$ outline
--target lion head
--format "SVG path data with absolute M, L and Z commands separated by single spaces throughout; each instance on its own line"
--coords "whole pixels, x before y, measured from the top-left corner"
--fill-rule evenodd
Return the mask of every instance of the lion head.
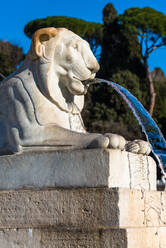
M 38 86 L 44 95 L 52 101 L 56 102 L 64 90 L 62 88 L 66 88 L 71 95 L 77 95 L 77 96 L 86 94 L 88 86 L 84 82 L 92 79 L 95 77 L 96 73 L 99 69 L 99 65 L 95 57 L 92 52 L 88 43 L 80 37 L 71 31 L 64 28 L 55 28 L 52 27 L 48 28 L 39 29 L 34 35 L 32 41 L 30 50 L 28 54 L 29 59 L 35 63 L 35 71 L 37 67 L 36 78 L 40 78 L 40 84 L 38 81 Z

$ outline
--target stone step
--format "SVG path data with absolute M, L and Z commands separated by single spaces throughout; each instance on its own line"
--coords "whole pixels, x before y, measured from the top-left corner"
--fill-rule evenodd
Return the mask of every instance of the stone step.
M 118 229 L 102 230 L 94 231 L 86 230 L 82 231 L 78 230 L 62 230 L 42 228 L 43 229 L 12 229 L 0 230 L 0 248 L 12 248 L 14 247 L 21 248 L 25 247 L 28 248 L 76 248 L 80 247 L 87 248 L 166 248 L 166 227 L 161 227 L 159 228 L 155 227 L 152 228 L 138 228 Z
M 85 229 L 87 228 L 92 230 L 99 229 L 134 228 L 157 227 L 166 227 L 166 192 L 162 192 L 141 190 L 135 190 L 116 188 L 109 189 L 103 188 L 98 188 L 94 189 L 88 188 L 85 189 L 82 188 L 78 189 L 58 189 L 34 190 L 0 191 L 0 229 L 11 228 L 22 228 L 57 227 L 75 229 Z
M 107 188 L 115 187 L 156 190 L 156 165 L 153 159 L 148 156 L 139 155 L 118 150 L 104 149 L 87 149 L 85 150 L 75 150 L 46 152 L 38 152 L 4 156 L 0 156 L 0 189 L 11 189 L 34 188 L 59 187 L 109 187 Z

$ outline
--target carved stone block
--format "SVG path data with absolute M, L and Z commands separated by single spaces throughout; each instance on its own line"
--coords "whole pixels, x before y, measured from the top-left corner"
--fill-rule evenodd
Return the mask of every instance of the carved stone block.
M 151 157 L 139 154 L 135 154 L 113 149 L 86 149 L 84 150 L 62 151 L 27 153 L 19 155 L 0 156 L 0 189 L 8 189 L 33 188 L 60 187 L 120 187 L 124 188 L 147 189 L 156 190 L 156 165 L 154 161 Z
M 120 189 L 116 188 L 112 189 L 99 188 L 95 189 L 83 189 L 60 189 L 38 190 L 33 190 L 5 191 L 0 193 L 0 211 L 1 215 L 0 220 L 0 229 L 7 228 L 30 228 L 51 227 L 65 229 L 89 229 L 93 230 L 100 229 L 136 228 L 155 227 L 166 227 L 166 219 L 163 213 L 166 212 L 166 205 L 164 205 L 163 194 L 165 198 L 165 192 L 146 191 L 138 190 Z

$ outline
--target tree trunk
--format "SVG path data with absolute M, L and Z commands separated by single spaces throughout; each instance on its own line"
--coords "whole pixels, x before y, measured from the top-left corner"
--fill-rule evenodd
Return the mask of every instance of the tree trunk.
M 155 104 L 156 95 L 153 82 L 152 76 L 150 70 L 148 66 L 147 61 L 145 61 L 146 71 L 148 81 L 149 85 L 150 102 L 149 110 L 149 113 L 152 117 L 153 113 Z

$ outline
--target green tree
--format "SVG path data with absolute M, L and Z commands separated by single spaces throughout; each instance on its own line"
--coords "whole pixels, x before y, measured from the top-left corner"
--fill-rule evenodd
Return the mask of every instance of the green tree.
M 145 67 L 146 71 L 146 73 L 149 85 L 150 101 L 149 108 L 149 112 L 152 116 L 154 110 L 156 94 L 155 91 L 152 76 L 149 67 L 148 63 L 148 59 L 151 53 L 157 49 L 161 47 L 166 45 L 166 16 L 160 12 L 149 7 L 144 7 L 146 8 L 135 8 L 127 9 L 124 13 L 124 14 L 119 17 L 119 19 L 123 27 L 123 30 L 129 34 L 127 35 L 137 35 L 138 39 L 138 43 L 140 50 L 142 61 Z
M 103 13 L 103 19 L 104 23 L 103 36 L 102 49 L 100 61 L 101 70 L 99 71 L 98 76 L 99 77 L 114 81 L 131 91 L 145 106 L 147 97 L 146 94 L 147 91 L 145 82 L 145 70 L 142 63 L 138 43 L 138 38 L 135 34 L 128 36 L 127 32 L 123 32 L 123 26 L 119 21 L 119 17 L 113 5 L 110 3 L 105 6 Z M 89 114 L 89 120 L 92 118 L 92 120 L 88 122 L 88 118 L 85 118 L 90 130 L 98 131 L 119 133 L 129 139 L 133 139 L 136 134 L 137 139 L 142 137 L 142 133 L 132 113 L 122 98 L 110 87 L 100 85 L 98 86 L 94 87 L 91 98 L 92 100 L 92 104 L 88 103 L 88 109 L 87 114 Z
M 23 50 L 17 46 L 16 45 L 12 45 L 10 42 L 6 42 L 0 41 L 0 80 L 2 80 L 4 76 L 5 77 L 6 77 L 11 73 L 17 69 L 17 67 L 24 58 Z
M 103 21 L 105 26 L 110 25 L 110 23 L 113 23 L 117 18 L 117 12 L 112 3 L 109 3 L 104 7 L 103 12 Z
M 100 48 L 102 39 L 103 29 L 103 25 L 99 23 L 92 22 L 88 22 L 80 19 L 70 17 L 56 16 L 52 16 L 54 17 L 49 17 L 41 19 L 38 19 L 31 21 L 25 26 L 24 31 L 26 35 L 30 38 L 32 38 L 33 33 L 38 29 L 46 27 L 56 27 L 56 28 L 60 27 L 64 27 L 72 31 L 88 41 L 94 54 L 98 57 L 100 53 Z
M 112 74 L 121 70 L 130 70 L 140 76 L 144 74 L 143 66 L 141 60 L 140 52 L 138 44 L 138 38 L 136 34 L 128 35 L 128 33 L 123 31 L 123 25 L 119 21 L 119 17 L 113 5 L 110 3 L 105 6 L 103 13 L 103 19 L 104 23 L 103 36 L 102 49 L 100 61 L 101 67 L 100 75 L 105 78 L 111 79 Z

